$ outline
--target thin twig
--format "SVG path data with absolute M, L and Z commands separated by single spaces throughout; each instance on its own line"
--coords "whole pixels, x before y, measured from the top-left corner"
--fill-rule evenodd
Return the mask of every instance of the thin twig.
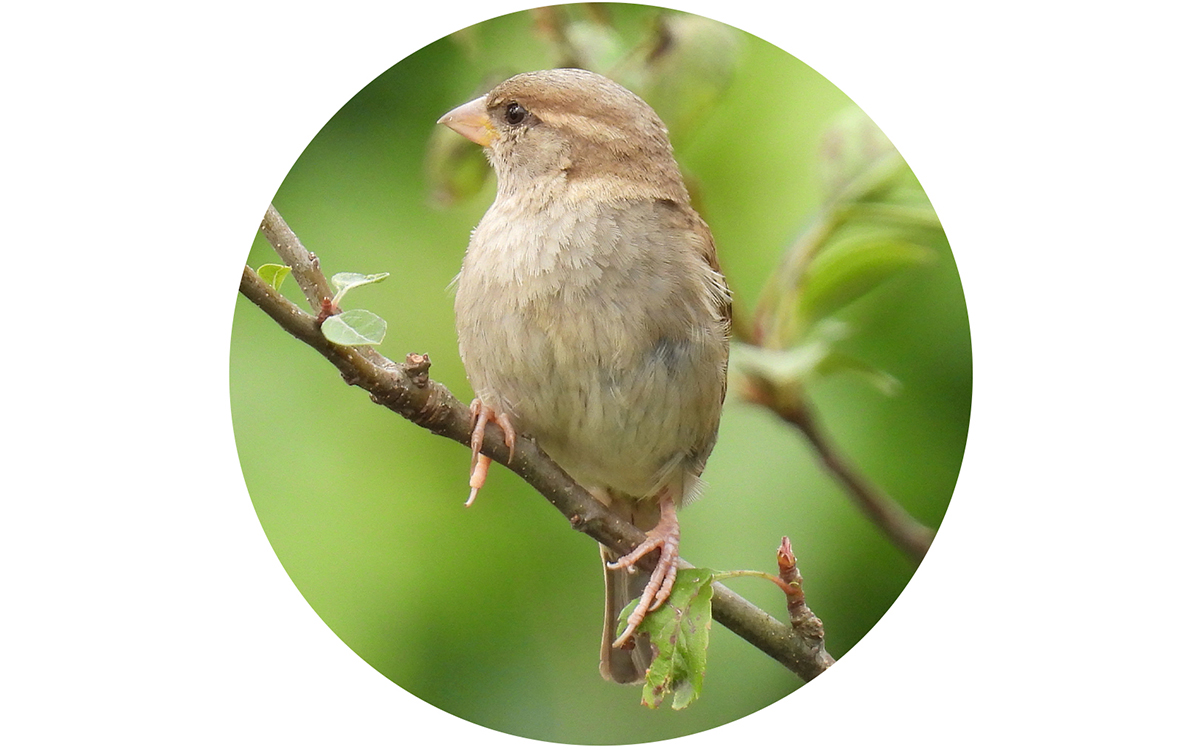
M 309 252 L 291 230 L 272 204 L 266 212 L 260 229 L 282 259 L 292 270 L 293 274 L 311 307 L 315 310 L 320 310 L 326 299 L 331 299 L 333 294 L 324 274 L 320 271 L 319 261 L 315 254 Z
M 780 394 L 772 383 L 764 378 L 747 374 L 743 395 L 747 400 L 769 408 L 781 418 L 799 429 L 813 446 L 824 468 L 842 484 L 859 507 L 888 537 L 896 545 L 918 563 L 925 557 L 935 533 L 911 516 L 899 503 L 877 487 L 837 450 L 819 422 L 815 410 L 804 395 Z
M 321 333 L 317 317 L 293 304 L 248 267 L 244 268 L 240 292 L 294 336 L 310 346 L 336 366 L 347 383 L 363 388 L 376 401 L 430 431 L 469 446 L 471 427 L 468 408 L 439 383 L 428 377 L 429 361 L 427 355 L 410 355 L 403 366 L 393 362 L 368 347 L 345 347 L 328 342 Z M 519 435 L 511 459 L 499 426 L 488 424 L 482 452 L 511 469 L 545 497 L 578 530 L 618 552 L 630 551 L 645 539 L 644 533 L 612 512 L 577 484 L 530 439 Z M 824 671 L 829 665 L 814 658 L 801 638 L 786 625 L 718 583 L 714 585 L 713 616 L 718 621 L 807 681 Z M 261 228 L 274 247 L 287 249 L 279 254 L 287 262 L 297 258 L 302 267 L 292 272 L 306 275 L 316 291 L 321 272 L 315 257 L 306 251 L 273 207 Z M 317 309 L 321 306 L 321 292 L 315 291 Z M 654 563 L 647 559 L 640 562 L 649 568 Z
M 803 579 L 798 570 L 796 559 L 788 537 L 784 536 L 777 551 L 777 561 L 780 577 L 787 586 L 785 596 L 793 630 L 798 634 L 811 651 L 814 660 L 830 666 L 834 663 L 833 657 L 826 651 L 824 627 L 822 622 L 807 605 L 803 589 Z

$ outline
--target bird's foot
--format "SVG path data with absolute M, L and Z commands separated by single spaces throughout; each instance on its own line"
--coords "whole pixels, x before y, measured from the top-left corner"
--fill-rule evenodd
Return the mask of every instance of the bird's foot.
M 487 424 L 494 421 L 503 431 L 505 444 L 509 449 L 509 461 L 511 462 L 515 450 L 516 432 L 507 414 L 497 412 L 484 404 L 479 398 L 474 398 L 470 405 L 472 428 L 470 445 L 472 450 L 469 485 L 471 489 L 465 505 L 468 507 L 472 505 L 479 491 L 483 487 L 491 462 L 489 457 L 481 453 Z
M 668 491 L 664 490 L 660 498 L 660 517 L 658 522 L 647 534 L 646 540 L 629 553 L 606 566 L 610 569 L 629 569 L 647 554 L 654 550 L 659 550 L 659 559 L 634 611 L 629 615 L 627 627 L 613 643 L 616 648 L 632 648 L 632 636 L 648 612 L 658 609 L 669 597 L 678 572 L 680 532 L 674 504 Z

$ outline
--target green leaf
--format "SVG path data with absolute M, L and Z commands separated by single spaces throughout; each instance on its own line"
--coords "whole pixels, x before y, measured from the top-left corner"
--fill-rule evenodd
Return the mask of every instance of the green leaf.
M 731 349 L 730 370 L 761 378 L 773 384 L 776 388 L 792 390 L 811 383 L 816 373 L 820 372 L 823 361 L 832 353 L 830 342 L 816 338 L 801 345 L 783 350 L 765 348 L 734 342 Z
M 849 337 L 853 330 L 845 322 L 832 318 L 825 318 L 815 325 L 804 344 L 783 350 L 768 349 L 739 342 L 732 343 L 729 363 L 730 371 L 760 378 L 772 384 L 779 394 L 799 393 L 824 377 L 847 374 L 861 377 L 886 396 L 894 396 L 901 390 L 902 384 L 896 377 L 862 359 L 838 350 L 836 343 Z
M 829 353 L 819 364 L 814 374 L 821 376 L 840 374 L 848 374 L 857 375 L 863 378 L 876 389 L 886 396 L 895 396 L 902 388 L 901 382 L 894 376 L 889 373 L 874 366 L 863 360 L 841 352 L 834 351 Z
M 852 204 L 846 208 L 846 218 L 862 221 L 868 221 L 878 224 L 886 223 L 900 226 L 914 231 L 925 230 L 942 231 L 940 221 L 936 213 L 922 193 L 915 196 L 906 195 L 900 190 L 894 190 L 888 197 L 889 201 L 883 202 L 866 201 Z
M 322 334 L 332 343 L 348 346 L 375 345 L 382 343 L 387 327 L 386 321 L 367 310 L 355 309 L 331 316 L 324 320 L 321 325 Z
M 291 271 L 290 267 L 283 265 L 271 263 L 267 263 L 260 266 L 256 271 L 258 275 L 275 289 L 278 290 Z
M 673 692 L 672 708 L 679 710 L 687 707 L 699 697 L 703 682 L 712 619 L 711 604 L 715 572 L 707 569 L 684 569 L 679 572 L 669 599 L 658 609 L 647 615 L 640 628 L 651 640 L 655 655 L 648 669 L 641 702 L 652 709 L 660 706 L 668 694 Z M 625 621 L 636 605 L 636 600 L 623 610 L 621 620 Z
M 388 277 L 389 273 L 363 274 L 349 272 L 335 273 L 330 280 L 335 295 L 332 301 L 334 306 L 338 305 L 346 292 L 355 287 L 377 283 Z
M 809 265 L 802 283 L 799 304 L 801 314 L 811 321 L 823 318 L 863 296 L 894 276 L 914 266 L 931 262 L 934 257 L 933 250 L 890 234 L 859 237 L 833 244 L 818 254 Z

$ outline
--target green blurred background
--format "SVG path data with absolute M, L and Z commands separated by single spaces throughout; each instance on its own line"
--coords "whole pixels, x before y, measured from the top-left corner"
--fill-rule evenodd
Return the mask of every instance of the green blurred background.
M 603 682 L 596 671 L 603 600 L 597 549 L 523 482 L 498 466 L 474 507 L 466 509 L 468 449 L 422 431 L 342 382 L 333 368 L 239 296 L 232 335 L 231 394 L 235 432 L 247 486 L 269 540 L 295 584 L 331 629 L 359 655 L 400 686 L 443 710 L 497 730 L 539 739 L 584 744 L 634 743 L 688 734 L 735 720 L 799 688 L 796 676 L 715 624 L 704 692 L 685 712 L 640 707 L 640 691 Z M 351 292 L 347 306 L 369 308 L 391 324 L 381 352 L 397 361 L 410 351 L 430 353 L 434 376 L 465 401 L 472 396 L 457 355 L 450 290 L 471 229 L 492 201 L 493 185 L 477 154 L 434 132 L 437 117 L 513 73 L 573 63 L 590 65 L 635 89 L 662 113 L 741 309 L 750 310 L 784 249 L 797 237 L 825 196 L 816 161 L 825 127 L 854 106 L 835 86 L 787 53 L 727 27 L 646 6 L 603 5 L 508 15 L 436 41 L 366 85 L 323 127 L 289 173 L 272 201 L 326 271 L 391 272 L 384 283 Z M 900 593 L 915 570 L 820 469 L 799 433 L 731 392 L 702 498 L 681 513 L 683 557 L 704 568 L 772 570 L 781 535 L 792 537 L 809 602 L 826 626 L 829 650 L 839 658 L 869 631 Z M 943 239 L 933 262 L 902 274 L 840 312 L 857 333 L 841 347 L 897 377 L 904 387 L 891 397 L 852 376 L 822 379 L 808 390 L 839 447 L 921 521 L 936 528 L 950 499 L 965 445 L 970 402 L 970 349 L 964 300 L 952 256 Z M 761 579 L 738 579 L 731 586 L 781 619 L 787 618 L 781 595 Z M 253 266 L 278 259 L 258 236 L 247 260 Z M 283 290 L 295 301 L 303 298 L 290 280 Z M 658 68 L 637 62 L 655 54 Z M 661 49 L 669 26 L 673 48 Z

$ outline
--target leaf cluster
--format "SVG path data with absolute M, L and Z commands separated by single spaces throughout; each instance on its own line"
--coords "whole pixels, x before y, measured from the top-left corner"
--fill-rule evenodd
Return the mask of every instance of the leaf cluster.
M 829 375 L 849 372 L 863 377 L 886 396 L 896 393 L 901 385 L 895 377 L 847 353 L 839 344 L 856 333 L 840 316 L 855 303 L 914 268 L 934 262 L 944 237 L 938 218 L 915 176 L 892 144 L 870 119 L 857 110 L 844 113 L 824 134 L 820 163 L 826 195 L 824 204 L 782 258 L 764 288 L 749 326 L 739 327 L 740 341 L 733 353 L 733 370 L 768 385 L 772 394 L 798 397 L 802 389 Z
M 387 322 L 376 314 L 364 309 L 354 309 L 329 314 L 321 321 L 321 332 L 332 343 L 347 346 L 376 346 L 382 343 L 387 331 Z M 389 273 L 362 274 L 350 272 L 341 272 L 333 275 L 330 280 L 335 295 L 328 303 L 329 310 L 337 310 L 345 294 L 353 288 L 379 283 L 388 277 Z M 269 263 L 258 267 L 257 274 L 278 291 L 290 274 L 290 267 Z

